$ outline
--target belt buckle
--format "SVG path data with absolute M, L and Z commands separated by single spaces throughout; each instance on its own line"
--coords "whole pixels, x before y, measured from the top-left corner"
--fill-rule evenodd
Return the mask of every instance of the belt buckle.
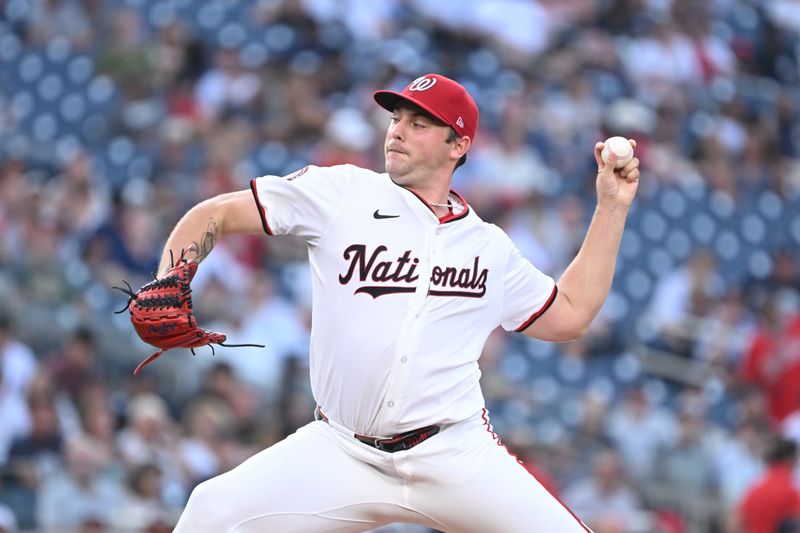
M 384 439 L 374 438 L 373 442 L 373 446 L 377 449 L 389 453 L 394 453 L 401 450 L 407 450 L 408 447 L 405 442 L 405 438 L 396 441 L 393 439 Z M 388 440 L 390 442 L 385 442 Z

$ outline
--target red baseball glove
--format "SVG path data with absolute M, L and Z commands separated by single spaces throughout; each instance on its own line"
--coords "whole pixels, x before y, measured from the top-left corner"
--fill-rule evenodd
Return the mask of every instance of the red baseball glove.
M 144 366 L 157 358 L 167 350 L 175 348 L 190 348 L 194 354 L 194 348 L 209 345 L 214 352 L 213 344 L 229 347 L 253 346 L 265 347 L 257 344 L 224 344 L 227 335 L 199 328 L 192 309 L 191 289 L 190 284 L 198 268 L 198 263 L 184 258 L 182 253 L 180 260 L 162 278 L 153 280 L 134 293 L 130 285 L 125 281 L 127 288 L 113 287 L 129 295 L 126 307 L 117 312 L 130 311 L 130 318 L 138 336 L 144 341 L 160 349 L 138 365 L 134 371 L 134 375 L 138 375 Z

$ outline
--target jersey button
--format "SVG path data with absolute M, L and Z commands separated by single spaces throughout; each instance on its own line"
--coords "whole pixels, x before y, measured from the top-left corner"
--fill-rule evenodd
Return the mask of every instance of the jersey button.
M 403 356 L 400 361 L 402 362 L 400 363 L 406 363 L 407 361 L 407 357 Z
M 394 407 L 395 403 L 394 401 L 389 401 L 387 404 L 389 408 L 390 408 Z

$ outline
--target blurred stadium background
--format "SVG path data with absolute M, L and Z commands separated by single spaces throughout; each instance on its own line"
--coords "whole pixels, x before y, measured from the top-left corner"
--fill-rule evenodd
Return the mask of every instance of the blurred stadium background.
M 307 378 L 310 290 L 304 245 L 296 240 L 258 236 L 224 239 L 199 271 L 194 297 L 202 323 L 230 334 L 231 341 L 262 342 L 269 348 L 169 353 L 133 380 L 132 368 L 153 350 L 133 336 L 121 294 L 109 289 L 125 278 L 137 287 L 154 271 L 166 234 L 185 210 L 210 195 L 245 188 L 252 177 L 346 162 L 382 169 L 381 142 L 388 119 L 370 100 L 375 88 L 399 88 L 418 75 L 436 70 L 463 82 L 475 96 L 481 110 L 481 127 L 467 165 L 456 172 L 454 185 L 484 219 L 501 225 L 536 266 L 557 277 L 579 247 L 595 201 L 592 146 L 611 134 L 636 138 L 643 170 L 640 191 L 624 236 L 612 295 L 585 340 L 555 346 L 500 332 L 490 338 L 482 359 L 484 390 L 496 430 L 544 483 L 599 532 L 732 532 L 741 502 L 765 474 L 763 452 L 776 435 L 800 440 L 800 339 L 798 247 L 800 240 L 800 2 L 793 0 L 516 0 L 437 2 L 422 0 L 0 0 L 0 531 L 170 531 L 193 485 L 230 468 L 311 420 L 313 405 Z

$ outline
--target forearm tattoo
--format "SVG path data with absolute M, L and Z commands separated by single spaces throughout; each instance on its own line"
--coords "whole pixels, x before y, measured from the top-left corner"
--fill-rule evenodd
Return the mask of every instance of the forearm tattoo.
M 209 222 L 206 230 L 199 241 L 193 241 L 187 251 L 195 254 L 194 260 L 199 263 L 206 258 L 216 244 L 219 236 L 219 229 L 214 219 L 210 217 Z

